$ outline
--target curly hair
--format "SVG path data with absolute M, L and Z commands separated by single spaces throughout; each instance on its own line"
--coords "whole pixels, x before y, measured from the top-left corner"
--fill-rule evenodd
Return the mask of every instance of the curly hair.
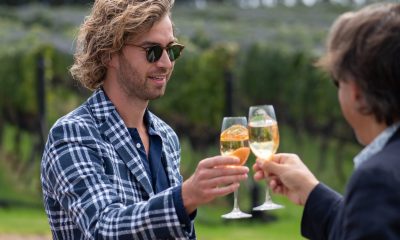
M 373 114 L 378 122 L 384 122 L 389 126 L 400 117 L 400 4 L 387 3 L 385 4 L 380 4 L 373 4 L 355 12 L 349 12 L 342 15 L 336 20 L 331 29 L 327 42 L 327 51 L 325 55 L 320 58 L 316 65 L 331 74 L 334 82 L 339 85 L 341 81 L 353 81 L 359 86 L 363 93 L 367 106 L 359 110 L 364 114 Z
M 91 14 L 87 16 L 84 22 L 81 26 L 78 34 L 76 52 L 74 55 L 74 63 L 70 69 L 73 78 L 81 82 L 87 89 L 94 90 L 102 85 L 107 70 L 106 65 L 110 59 L 112 54 L 120 51 L 124 45 L 126 41 L 147 31 L 158 21 L 167 14 L 169 15 L 175 0 L 96 0 L 92 8 Z

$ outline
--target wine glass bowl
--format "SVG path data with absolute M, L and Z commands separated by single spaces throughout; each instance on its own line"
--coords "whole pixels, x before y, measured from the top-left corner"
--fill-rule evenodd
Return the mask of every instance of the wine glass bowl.
M 222 155 L 232 155 L 237 157 L 240 159 L 240 163 L 237 165 L 244 165 L 246 162 L 250 154 L 250 149 L 248 146 L 248 130 L 245 126 L 238 124 L 234 124 L 226 129 L 221 133 L 220 140 L 220 151 Z
M 251 122 L 249 122 L 249 141 L 251 149 L 254 154 L 257 158 L 258 161 L 264 161 L 269 160 L 272 156 L 277 150 L 279 146 L 279 133 L 277 123 L 276 121 L 266 116 L 264 120 L 260 120 Z
M 251 106 L 249 109 L 249 143 L 252 153 L 257 157 L 257 161 L 262 162 L 270 160 L 273 155 L 277 151 L 279 144 L 279 137 L 278 124 L 276 118 L 274 109 L 272 105 L 260 105 L 258 106 Z M 266 188 L 266 195 L 265 202 L 261 205 L 257 207 L 253 208 L 253 210 L 259 210 L 259 211 L 276 209 L 283 208 L 283 206 L 272 202 L 269 192 L 267 183 Z
M 239 166 L 245 164 L 250 154 L 250 150 L 248 142 L 249 136 L 248 137 L 247 121 L 246 117 L 224 117 L 221 129 L 220 142 L 220 149 L 221 155 L 235 156 L 239 158 L 240 160 L 239 164 L 228 166 L 231 167 Z M 223 215 L 222 214 L 222 218 L 231 219 L 244 218 L 248 218 L 253 215 L 245 213 L 239 209 L 238 200 L 238 189 L 234 193 L 234 206 L 231 212 Z

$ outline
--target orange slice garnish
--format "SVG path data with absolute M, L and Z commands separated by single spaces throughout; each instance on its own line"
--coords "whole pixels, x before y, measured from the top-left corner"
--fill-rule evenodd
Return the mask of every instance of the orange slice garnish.
M 242 125 L 232 125 L 232 126 L 228 128 L 221 133 L 220 140 L 223 141 L 239 141 L 248 140 L 249 136 L 248 135 L 248 128 Z
M 244 165 L 246 162 L 250 154 L 250 148 L 248 147 L 241 147 L 229 154 L 238 157 L 240 159 L 240 163 L 237 165 Z

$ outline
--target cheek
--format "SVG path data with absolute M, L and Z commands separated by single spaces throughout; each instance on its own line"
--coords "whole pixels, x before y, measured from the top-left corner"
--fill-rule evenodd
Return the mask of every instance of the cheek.
M 127 62 L 125 68 L 125 72 L 127 76 L 127 77 L 132 78 L 132 77 L 136 78 L 140 78 L 140 79 L 144 77 L 146 72 L 148 71 L 148 68 L 146 64 L 139 61 L 135 62 Z
M 343 117 L 344 117 L 347 122 L 351 127 L 353 130 L 358 141 L 358 142 L 363 143 L 360 139 L 360 123 L 359 123 L 357 115 L 354 110 L 354 104 L 351 100 L 351 97 L 348 95 L 351 94 L 347 91 L 341 90 L 339 89 L 338 93 L 338 97 Z
M 343 104 L 344 106 L 343 94 L 340 88 L 339 88 L 337 93 L 338 101 L 340 105 L 342 111 L 343 113 Z
M 174 67 L 174 65 L 172 65 L 172 67 L 168 74 L 167 82 L 168 80 L 169 82 L 169 80 L 173 73 Z
M 351 125 L 350 119 L 349 118 L 350 114 L 349 109 L 348 97 L 341 87 L 340 89 L 339 87 L 338 92 L 338 99 L 341 109 L 343 115 L 347 122 Z

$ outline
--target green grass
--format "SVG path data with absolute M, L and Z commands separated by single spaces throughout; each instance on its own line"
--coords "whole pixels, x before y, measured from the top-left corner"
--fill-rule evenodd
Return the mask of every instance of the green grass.
M 48 222 L 45 213 L 43 209 L 29 209 L 19 208 L 1 209 L 0 207 L 0 234 L 7 234 L 30 235 L 50 235 L 50 232 Z
M 199 208 L 195 226 L 198 238 L 202 240 L 223 240 L 228 239 L 233 240 L 246 239 L 259 240 L 257 239 L 282 240 L 293 240 L 302 239 L 300 232 L 300 224 L 302 211 L 302 207 L 294 205 L 282 197 L 274 195 L 273 198 L 277 203 L 283 204 L 286 208 L 267 212 L 277 218 L 277 221 L 265 223 L 251 219 L 223 220 L 220 216 L 225 213 L 229 212 L 232 209 L 229 207 L 218 207 L 214 205 L 207 205 Z M 241 206 L 243 212 L 246 210 L 246 206 Z
M 275 201 L 285 205 L 284 209 L 269 212 L 277 217 L 277 221 L 273 222 L 265 223 L 260 222 L 249 219 L 230 220 L 224 221 L 220 216 L 230 210 L 226 204 L 219 206 L 223 199 L 219 199 L 218 204 L 209 204 L 198 209 L 198 214 L 195 225 L 198 239 L 205 240 L 223 240 L 228 239 L 233 240 L 246 239 L 259 240 L 257 239 L 282 240 L 290 240 L 303 239 L 300 235 L 300 221 L 302 208 L 294 205 L 288 202 L 284 199 L 278 196 L 273 196 Z M 9 209 L 0 209 L 0 235 L 4 234 L 31 235 L 50 235 L 49 227 L 46 216 L 43 209 L 26 209 L 13 208 Z

